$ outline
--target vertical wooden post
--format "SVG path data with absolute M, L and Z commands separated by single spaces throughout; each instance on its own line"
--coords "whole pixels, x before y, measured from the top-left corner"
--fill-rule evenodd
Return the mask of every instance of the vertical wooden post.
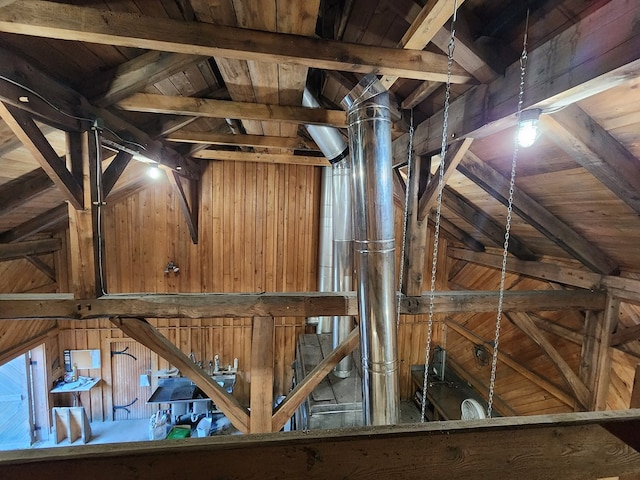
M 429 167 L 431 158 L 417 156 L 407 185 L 408 193 L 407 217 L 405 254 L 403 259 L 404 265 L 404 272 L 401 290 L 404 295 L 411 296 L 418 296 L 422 294 L 422 290 L 424 265 L 428 234 L 428 217 L 419 220 L 418 213 L 418 204 L 421 193 L 425 191 L 430 176 Z
M 251 408 L 249 433 L 263 433 L 272 431 L 273 393 L 274 371 L 274 321 L 272 317 L 253 317 L 251 356 L 251 369 L 250 404 Z
M 606 409 L 606 403 L 610 382 L 611 357 L 610 350 L 611 336 L 617 325 L 619 314 L 620 301 L 608 294 L 603 320 L 598 329 L 598 337 L 599 341 L 598 354 L 593 401 L 593 410 L 602 410 Z
M 71 157 L 70 162 L 72 166 L 82 165 L 82 178 L 84 205 L 84 209 L 76 209 L 69 204 L 69 241 L 73 292 L 76 298 L 93 298 L 101 295 L 106 288 L 103 284 L 104 274 L 104 261 L 102 239 L 99 234 L 102 229 L 100 223 L 102 219 L 98 211 L 102 204 L 102 197 L 98 187 L 101 182 L 102 170 L 99 159 L 99 146 L 96 141 L 95 131 L 91 130 L 86 132 L 67 134 L 68 148 L 68 153 Z M 81 155 L 81 159 L 73 158 Z

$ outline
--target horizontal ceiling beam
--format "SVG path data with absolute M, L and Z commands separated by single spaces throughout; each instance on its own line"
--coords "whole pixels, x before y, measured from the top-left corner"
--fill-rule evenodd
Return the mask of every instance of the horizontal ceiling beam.
M 313 142 L 300 137 L 285 137 L 261 135 L 230 134 L 210 132 L 203 132 L 179 130 L 168 135 L 165 139 L 173 142 L 216 145 L 223 145 L 247 147 L 280 148 L 287 149 L 317 151 L 319 150 L 318 146 Z
M 252 30 L 228 26 L 178 20 L 105 10 L 38 0 L 17 0 L 0 9 L 0 31 L 19 34 L 187 54 L 298 65 L 320 69 L 393 75 L 399 77 L 445 82 L 447 77 L 447 59 L 444 55 L 418 50 L 409 50 L 353 44 L 298 35 Z M 455 83 L 468 83 L 473 78 L 460 67 L 454 66 L 450 80 Z
M 483 478 L 525 478 L 533 480 L 560 478 L 570 480 L 611 477 L 640 473 L 640 453 L 634 434 L 640 427 L 640 416 L 637 410 L 611 412 L 588 412 L 521 417 L 495 418 L 490 421 L 464 421 L 432 422 L 406 426 L 402 425 L 344 429 L 339 432 L 319 430 L 256 435 L 199 438 L 197 442 L 153 442 L 83 446 L 81 455 L 75 447 L 3 452 L 0 468 L 7 478 L 53 478 L 101 480 L 147 478 L 162 480 L 177 478 L 210 478 L 213 471 L 218 478 L 256 479 L 304 478 L 310 480 L 354 477 L 354 472 L 369 472 L 359 477 L 412 479 L 425 478 L 454 478 L 464 480 Z
M 238 161 L 247 162 L 282 164 L 317 166 L 330 166 L 329 162 L 325 157 L 317 156 L 308 156 L 268 153 L 246 152 L 207 149 L 199 151 L 193 154 L 193 158 L 216 160 Z
M 35 240 L 4 244 L 0 244 L 0 261 L 10 260 L 31 255 L 37 255 L 54 252 L 60 250 L 61 246 L 61 240 L 57 238 L 51 238 L 49 239 Z
M 116 106 L 124 110 L 140 112 L 180 115 L 187 115 L 211 118 L 227 118 L 247 120 L 287 122 L 302 124 L 325 125 L 346 128 L 346 112 L 341 110 L 260 104 L 247 102 L 239 102 L 201 98 L 139 93 L 118 102 Z
M 301 292 L 297 293 L 227 293 L 205 294 L 128 294 L 106 295 L 97 299 L 88 299 L 77 301 L 67 295 L 20 295 L 0 294 L 0 319 L 59 318 L 84 319 L 119 316 L 126 317 L 167 318 L 210 318 L 227 317 L 244 318 L 256 316 L 291 317 L 358 315 L 356 292 L 335 293 L 329 292 Z M 573 309 L 602 310 L 605 304 L 606 295 L 601 291 L 568 290 L 564 291 L 505 291 L 503 307 L 504 311 L 551 311 Z M 434 313 L 492 312 L 496 310 L 499 291 L 446 291 L 434 293 Z M 402 297 L 400 313 L 417 315 L 428 313 L 430 300 L 428 293 L 415 297 Z

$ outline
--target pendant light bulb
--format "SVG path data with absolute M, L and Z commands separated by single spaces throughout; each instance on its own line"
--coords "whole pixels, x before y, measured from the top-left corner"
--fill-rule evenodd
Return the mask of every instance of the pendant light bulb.
M 149 168 L 147 172 L 148 176 L 154 180 L 159 178 L 161 174 L 158 164 L 153 163 Z
M 526 148 L 532 146 L 536 139 L 538 134 L 538 128 L 539 118 L 541 111 L 540 109 L 533 109 L 529 110 L 526 110 L 521 113 L 517 134 L 517 141 L 520 146 Z

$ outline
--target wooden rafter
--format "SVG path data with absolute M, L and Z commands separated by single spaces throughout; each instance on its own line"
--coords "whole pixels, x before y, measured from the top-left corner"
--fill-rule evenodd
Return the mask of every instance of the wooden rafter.
M 51 239 L 47 239 L 27 241 L 4 244 L 0 244 L 0 261 L 10 260 L 31 255 L 38 255 L 46 253 L 51 253 L 61 249 L 61 243 L 60 239 L 52 238 Z
M 398 47 L 406 49 L 417 50 L 423 50 L 433 38 L 438 31 L 453 14 L 452 3 L 446 0 L 429 0 L 421 10 L 399 42 Z M 397 78 L 390 75 L 384 75 L 380 80 L 384 86 L 388 89 L 394 84 Z M 462 5 L 465 0 L 458 0 L 458 6 Z
M 217 160 L 235 161 L 261 163 L 300 165 L 313 166 L 330 166 L 329 161 L 324 157 L 318 156 L 295 155 L 272 153 L 264 153 L 206 149 L 194 153 L 194 158 Z
M 40 258 L 36 256 L 26 256 L 25 259 L 48 277 L 52 282 L 56 282 L 57 278 L 55 270 L 51 267 L 44 261 Z
M 569 104 L 635 79 L 640 72 L 640 34 L 634 23 L 636 5 L 625 0 L 611 0 L 602 7 L 529 53 L 527 62 L 531 65 L 544 65 L 548 66 L 528 76 L 524 108 L 553 108 Z M 452 102 L 449 114 L 449 131 L 457 138 L 472 136 L 477 139 L 504 129 L 514 124 L 517 105 L 520 65 L 518 60 L 507 68 L 505 75 L 486 85 L 476 86 Z M 414 145 L 417 154 L 424 154 L 439 148 L 442 128 L 442 110 L 418 126 L 415 131 Z M 394 141 L 394 158 L 400 158 L 406 150 L 409 135 L 404 135 Z M 607 42 L 600 42 L 600 38 L 607 38 Z M 573 62 L 567 62 L 566 58 L 573 58 Z
M 474 139 L 467 137 L 461 141 L 451 145 L 446 153 L 445 164 L 443 175 L 443 186 L 447 184 L 449 179 L 467 153 Z M 429 184 L 423 194 L 420 196 L 418 206 L 418 219 L 425 219 L 428 215 L 430 211 L 435 205 L 438 194 L 438 189 L 439 185 L 434 176 L 434 181 Z
M 346 112 L 339 110 L 330 110 L 319 108 L 313 108 L 273 105 L 189 97 L 171 96 L 155 94 L 138 93 L 118 102 L 117 106 L 123 110 L 143 112 L 193 116 L 215 118 L 228 118 L 252 120 L 289 122 L 302 124 L 327 125 L 344 128 L 346 124 Z
M 515 371 L 555 397 L 566 404 L 573 407 L 577 400 L 571 395 L 547 380 L 547 379 L 532 371 L 512 357 L 499 350 L 497 359 Z M 494 351 L 493 344 L 478 335 L 464 326 L 450 319 L 446 319 L 446 325 L 461 336 L 474 344 L 481 343 L 488 349 L 491 354 Z
M 195 63 L 205 60 L 207 57 L 156 51 L 151 51 L 138 56 L 110 70 L 103 72 L 83 82 L 80 90 L 89 100 L 93 104 L 99 107 L 108 107 L 125 98 L 142 90 L 146 87 L 163 80 Z
M 449 235 L 453 239 L 461 243 L 473 252 L 482 252 L 486 249 L 484 245 L 471 235 L 454 224 L 442 215 L 440 218 L 440 227 L 444 233 Z M 429 225 L 435 229 L 435 222 L 434 215 L 429 217 Z
M 443 193 L 443 205 L 454 212 L 475 228 L 479 230 L 494 242 L 495 245 L 501 246 L 504 242 L 504 227 L 500 225 L 492 218 L 449 187 L 445 187 Z M 521 259 L 526 260 L 531 260 L 535 258 L 535 254 L 520 240 L 515 236 L 511 234 L 509 244 L 509 252 Z
M 513 211 L 530 225 L 540 232 L 571 255 L 596 272 L 607 274 L 617 271 L 618 266 L 599 249 L 564 222 L 550 212 L 516 185 L 514 189 Z M 471 152 L 467 152 L 464 161 L 460 162 L 457 168 L 461 173 L 503 204 L 507 206 L 509 195 L 509 179 L 504 177 L 498 172 Z M 640 178 L 640 169 L 637 174 Z
M 96 299 L 85 298 L 80 305 L 68 296 L 40 296 L 0 295 L 0 319 L 57 318 L 68 318 L 85 319 L 115 316 L 130 316 L 152 318 L 210 318 L 215 317 L 244 318 L 256 316 L 291 317 L 358 315 L 356 292 L 298 292 L 294 293 L 227 293 L 205 294 L 119 294 L 115 296 L 105 295 Z M 505 311 L 549 311 L 581 309 L 600 310 L 605 308 L 606 295 L 602 292 L 582 290 L 550 291 L 505 291 L 503 307 Z M 436 291 L 434 298 L 434 313 L 488 312 L 495 311 L 498 291 Z M 400 312 L 415 315 L 429 313 L 429 294 L 418 297 L 402 297 Z
M 317 151 L 318 147 L 312 142 L 300 137 L 285 137 L 261 135 L 225 134 L 219 133 L 179 130 L 167 136 L 166 140 L 177 142 L 216 145 L 225 145 L 255 147 L 278 148 L 297 150 L 304 150 Z
M 77 209 L 83 207 L 83 190 L 81 186 L 67 168 L 64 162 L 58 155 L 32 119 L 30 114 L 5 103 L 0 102 L 0 115 L 14 133 L 39 163 L 41 167 L 70 203 Z
M 576 105 L 571 105 L 551 115 L 544 115 L 542 119 L 545 134 L 550 136 L 569 155 L 612 191 L 619 198 L 629 205 L 636 213 L 640 213 L 640 168 L 637 158 L 610 134 L 581 109 Z
M 523 312 L 513 312 L 511 313 L 505 313 L 505 316 L 538 345 L 549 358 L 560 373 L 575 396 L 582 406 L 588 409 L 590 404 L 590 399 L 591 395 L 588 389 L 579 377 L 537 326 L 527 313 Z
M 242 432 L 247 433 L 249 425 L 249 415 L 246 409 L 232 396 L 221 387 L 202 369 L 193 362 L 177 347 L 170 342 L 145 320 L 141 318 L 114 318 L 110 320 L 126 334 L 159 355 L 180 370 L 182 374 L 190 378 L 217 405 L 236 428 Z
M 0 31 L 56 38 L 189 54 L 298 65 L 323 69 L 370 73 L 390 74 L 398 77 L 442 81 L 446 78 L 447 64 L 446 56 L 424 51 L 411 51 L 346 43 L 297 35 L 270 32 L 196 22 L 188 22 L 162 18 L 150 18 L 145 16 L 35 0 L 17 0 L 10 7 L 0 8 Z M 455 67 L 451 78 L 453 82 L 465 83 L 471 79 L 463 69 Z M 83 19 L 81 26 L 77 21 L 78 17 Z
M 26 202 L 51 188 L 54 184 L 43 169 L 39 168 L 19 177 L 3 185 L 0 191 L 0 215 L 8 213 L 26 203 Z
M 0 234 L 0 243 L 9 243 L 24 240 L 40 232 L 60 225 L 68 221 L 68 208 L 66 203 L 63 203 L 55 207 L 7 231 Z

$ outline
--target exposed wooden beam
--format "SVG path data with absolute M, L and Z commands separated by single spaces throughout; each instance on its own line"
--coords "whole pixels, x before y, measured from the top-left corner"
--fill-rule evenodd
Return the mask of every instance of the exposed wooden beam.
M 106 128 L 103 133 L 102 142 L 121 150 L 137 154 L 163 164 L 170 168 L 180 171 L 182 175 L 197 179 L 200 174 L 199 166 L 191 160 L 184 157 L 158 140 L 152 138 L 145 132 L 135 127 L 109 110 L 93 106 L 82 95 L 40 70 L 24 56 L 4 49 L 0 49 L 0 73 L 12 81 L 22 84 L 29 88 L 42 94 L 48 99 L 54 99 L 58 108 L 65 112 L 65 116 L 72 115 L 84 119 L 76 128 L 69 128 L 65 131 L 79 131 L 87 128 L 95 123 L 99 126 L 103 124 Z M 44 103 L 41 116 L 46 117 L 52 109 L 48 104 Z M 16 101 L 14 106 L 24 110 L 24 103 Z M 50 7 L 56 8 L 56 4 L 51 4 Z
M 157 94 L 137 93 L 117 103 L 118 107 L 124 110 L 142 112 L 181 115 L 190 115 L 199 117 L 218 118 L 228 118 L 248 120 L 290 122 L 301 124 L 326 125 L 342 128 L 346 128 L 346 113 L 341 110 L 330 110 L 319 108 L 273 105 L 202 98 L 175 96 L 170 96 Z
M 597 380 L 600 349 L 599 326 L 601 320 L 601 316 L 591 311 L 587 311 L 584 318 L 583 338 L 581 344 L 581 350 L 579 374 L 581 379 L 590 391 L 592 395 L 589 407 L 592 409 L 594 402 Z
M 571 329 L 540 316 L 540 315 L 530 313 L 529 315 L 532 319 L 535 325 L 540 329 L 553 334 L 559 337 L 576 344 L 581 345 L 584 337 L 582 333 Z
M 278 431 L 282 428 L 295 412 L 301 404 L 313 391 L 318 385 L 338 364 L 343 358 L 355 350 L 359 343 L 359 329 L 355 328 L 350 334 L 305 377 L 302 381 L 298 383 L 292 391 L 287 395 L 285 399 L 275 410 L 272 419 L 272 431 Z
M 248 433 L 249 427 L 249 415 L 247 411 L 234 397 L 229 394 L 213 380 L 211 376 L 189 359 L 179 348 L 174 345 L 145 320 L 141 318 L 114 318 L 110 320 L 127 335 L 153 351 L 166 360 L 194 382 L 216 405 L 225 415 L 237 429 L 244 433 Z
M 543 280 L 551 281 L 567 285 L 582 288 L 599 288 L 602 279 L 601 275 L 583 270 L 562 266 L 555 264 L 539 262 L 523 261 L 511 257 L 507 263 L 507 271 Z M 454 248 L 448 248 L 448 255 L 455 258 L 498 269 L 502 269 L 502 256 L 494 254 L 479 252 L 472 252 L 467 250 Z
M 511 257 L 507 263 L 508 271 L 535 278 L 581 288 L 594 289 L 605 289 L 613 296 L 629 303 L 640 305 L 640 280 L 636 279 L 609 275 L 603 275 L 569 267 L 564 267 L 551 263 L 521 261 Z M 448 253 L 451 257 L 499 269 L 501 268 L 502 257 L 494 254 L 474 252 L 461 249 L 449 248 Z
M 506 365 L 527 379 L 552 395 L 564 403 L 573 407 L 577 401 L 574 397 L 520 363 L 504 352 L 498 351 L 498 360 Z M 493 354 L 494 349 L 493 344 L 486 340 L 467 328 L 452 320 L 446 319 L 447 326 L 474 344 L 481 343 Z
M 528 65 L 547 65 L 528 76 L 523 108 L 554 108 L 567 105 L 635 79 L 640 73 L 640 32 L 635 27 L 636 5 L 625 0 L 611 0 L 600 8 L 529 53 Z M 504 129 L 514 124 L 517 105 L 520 65 L 517 60 L 508 67 L 504 75 L 489 84 L 477 86 L 451 102 L 448 133 L 454 138 L 472 136 L 477 139 Z M 424 154 L 437 149 L 441 140 L 442 124 L 442 110 L 415 128 L 414 143 L 417 154 Z M 394 140 L 394 159 L 403 156 L 408 144 L 408 134 Z
M 473 139 L 468 137 L 451 145 L 446 153 L 444 161 L 445 165 L 443 175 L 443 187 L 447 184 L 450 177 L 456 170 L 459 164 L 467 153 L 472 143 Z M 427 217 L 430 211 L 435 206 L 439 191 L 439 186 L 436 175 L 427 187 L 425 192 L 421 196 L 419 200 L 418 211 L 418 218 L 423 219 Z
M 180 206 L 193 244 L 198 244 L 198 223 L 200 199 L 198 194 L 199 192 L 199 182 L 191 179 L 189 188 L 186 192 L 183 186 L 181 177 L 175 171 L 168 171 L 167 174 L 169 181 L 177 195 Z
M 609 477 L 640 472 L 640 455 L 633 437 L 623 432 L 636 432 L 640 425 L 637 410 L 619 412 L 591 412 L 491 419 L 491 421 L 456 421 L 350 429 L 335 431 L 311 431 L 240 436 L 211 437 L 192 442 L 150 442 L 83 446 L 81 456 L 76 447 L 67 447 L 3 452 L 0 468 L 7 478 L 53 478 L 101 480 L 147 478 L 166 480 L 177 478 L 208 478 L 214 470 L 219 478 L 274 480 L 284 478 L 304 478 L 310 480 L 353 477 L 356 470 L 370 479 L 396 478 L 400 480 L 453 477 L 460 480 L 492 478 L 543 480 L 554 478 L 572 480 Z
M 115 316 L 142 316 L 152 318 L 201 318 L 224 317 L 245 318 L 255 316 L 292 317 L 358 315 L 356 292 L 298 292 L 294 293 L 241 293 L 179 294 L 131 294 L 105 295 L 96 299 L 85 299 L 81 302 L 77 302 L 68 296 L 32 295 L 27 296 L 0 294 L 0 319 L 57 318 L 88 319 Z M 601 310 L 605 308 L 606 294 L 596 291 L 537 291 L 505 291 L 503 307 L 505 311 L 549 311 L 582 309 Z M 434 293 L 434 313 L 489 312 L 496 310 L 498 291 L 448 291 Z M 420 297 L 403 297 L 401 303 L 401 313 L 415 315 L 429 313 L 429 295 L 424 294 Z
M 445 185 L 442 198 L 444 205 L 462 218 L 468 223 L 492 240 L 495 245 L 502 246 L 504 243 L 504 236 L 505 228 L 466 199 L 450 188 Z M 535 254 L 520 240 L 512 234 L 509 241 L 509 252 L 523 260 L 531 260 L 535 259 Z
M 91 298 L 102 295 L 106 290 L 104 273 L 105 269 L 103 240 L 99 234 L 102 229 L 102 215 L 98 215 L 98 209 L 102 207 L 103 201 L 102 192 L 96 187 L 101 184 L 102 168 L 98 158 L 100 145 L 96 144 L 96 139 L 92 130 L 76 134 L 70 134 L 69 139 L 75 136 L 80 137 L 72 142 L 79 144 L 79 149 L 69 149 L 72 155 L 80 157 L 76 162 L 80 164 L 82 168 L 83 188 L 85 209 L 76 209 L 69 207 L 69 229 L 70 269 L 72 290 L 76 299 Z
M 19 177 L 3 185 L 0 189 L 0 215 L 6 214 L 19 207 L 40 194 L 51 188 L 54 184 L 43 169 L 39 168 Z
M 119 151 L 104 172 L 102 184 L 102 194 L 104 199 L 106 199 L 113 188 L 133 157 L 131 153 Z
M 147 16 L 37 0 L 16 0 L 10 7 L 0 8 L 0 31 L 46 37 L 188 54 L 290 64 L 330 70 L 385 74 L 406 78 L 441 81 L 446 80 L 447 64 L 445 56 L 424 51 L 413 51 L 346 43 L 297 35 L 245 29 L 230 26 L 173 20 L 168 18 L 151 18 Z M 451 81 L 463 83 L 470 80 L 470 76 L 459 67 L 454 67 Z
M 61 249 L 61 243 L 60 239 L 54 238 L 49 239 L 35 240 L 4 244 L 0 244 L 0 261 L 11 260 L 25 256 L 32 255 L 37 255 L 54 252 Z
M 0 115 L 6 123 L 38 162 L 41 167 L 70 203 L 76 208 L 83 208 L 83 194 L 82 187 L 71 174 L 65 165 L 31 117 L 31 115 L 10 105 L 0 102 Z
M 408 179 L 406 198 L 407 203 L 405 216 L 406 222 L 406 244 L 404 250 L 404 256 L 402 260 L 404 265 L 404 273 L 402 281 L 401 290 L 404 295 L 411 296 L 422 295 L 423 276 L 428 234 L 428 220 L 419 218 L 418 211 L 418 206 L 420 195 L 428 186 L 431 179 L 430 168 L 430 158 L 418 156 L 414 160 Z
M 440 220 L 440 227 L 444 233 L 449 235 L 452 239 L 461 243 L 473 252 L 483 252 L 485 249 L 484 245 L 465 231 L 458 227 L 446 218 L 441 215 Z M 435 230 L 435 222 L 434 215 L 429 217 L 429 225 Z
M 268 153 L 248 152 L 221 150 L 207 149 L 193 153 L 195 158 L 215 160 L 237 161 L 263 163 L 300 165 L 313 166 L 331 166 L 326 157 L 316 156 L 290 155 L 286 154 Z
M 316 151 L 320 149 L 312 142 L 300 137 L 284 137 L 260 135 L 226 134 L 179 130 L 165 137 L 169 141 L 200 144 L 257 147 L 290 149 L 295 150 L 305 150 Z
M 454 13 L 451 2 L 444 0 L 429 0 L 424 6 L 411 24 L 408 30 L 403 36 L 398 45 L 399 48 L 414 50 L 422 50 L 429 44 L 438 31 Z M 395 82 L 398 78 L 390 75 L 384 75 L 380 80 L 388 90 Z M 457 4 L 458 8 L 465 0 L 460 0 Z
M 409 109 L 413 108 L 424 100 L 437 90 L 442 84 L 437 82 L 429 81 L 423 82 L 404 99 L 401 104 L 401 108 L 405 109 Z
M 0 243 L 7 243 L 20 241 L 29 238 L 29 237 L 68 220 L 68 208 L 66 202 L 62 204 L 47 211 L 17 226 L 12 229 L 0 234 Z
M 200 61 L 206 60 L 207 57 L 157 51 L 150 51 L 142 54 L 110 70 L 103 72 L 83 82 L 80 90 L 89 100 L 93 104 L 99 107 L 107 107 L 123 99 L 173 75 Z
M 0 366 L 13 359 L 18 355 L 23 354 L 36 347 L 45 343 L 48 339 L 57 338 L 60 331 L 56 321 L 52 320 L 50 323 L 50 327 L 44 331 L 39 333 L 34 337 L 26 340 L 17 345 L 13 345 L 9 348 L 3 351 L 0 351 Z
M 250 400 L 251 412 L 249 429 L 250 433 L 264 433 L 281 430 L 272 429 L 273 397 L 274 381 L 274 323 L 271 317 L 254 317 L 252 327 L 250 381 Z
M 53 282 L 57 282 L 57 278 L 55 270 L 51 267 L 44 261 L 40 258 L 35 256 L 26 256 L 25 259 L 43 273 Z
M 539 346 L 549 358 L 560 373 L 578 401 L 586 408 L 589 408 L 591 394 L 585 385 L 557 350 L 538 328 L 533 320 L 524 312 L 511 312 L 504 315 Z
M 598 340 L 598 350 L 595 378 L 595 385 L 593 393 L 593 402 L 591 410 L 605 410 L 610 385 L 611 375 L 611 353 L 610 349 L 611 337 L 618 323 L 620 307 L 620 301 L 608 295 L 605 311 L 601 314 L 603 318 L 597 325 L 596 336 Z
M 529 224 L 586 266 L 594 271 L 607 274 L 617 271 L 618 267 L 607 255 L 564 222 L 554 215 L 520 188 L 514 186 L 513 199 L 513 211 Z M 458 171 L 475 183 L 497 200 L 506 205 L 508 204 L 510 181 L 471 152 L 467 152 L 464 160 L 457 165 Z
M 549 136 L 575 160 L 606 186 L 619 198 L 629 205 L 636 213 L 640 213 L 640 168 L 637 158 L 609 133 L 581 109 L 576 105 L 570 105 L 552 115 L 544 115 L 541 119 L 545 134 Z
M 612 347 L 616 347 L 632 341 L 637 340 L 640 336 L 640 325 L 635 325 L 631 327 L 620 329 L 618 324 L 618 330 L 612 334 L 610 344 Z

